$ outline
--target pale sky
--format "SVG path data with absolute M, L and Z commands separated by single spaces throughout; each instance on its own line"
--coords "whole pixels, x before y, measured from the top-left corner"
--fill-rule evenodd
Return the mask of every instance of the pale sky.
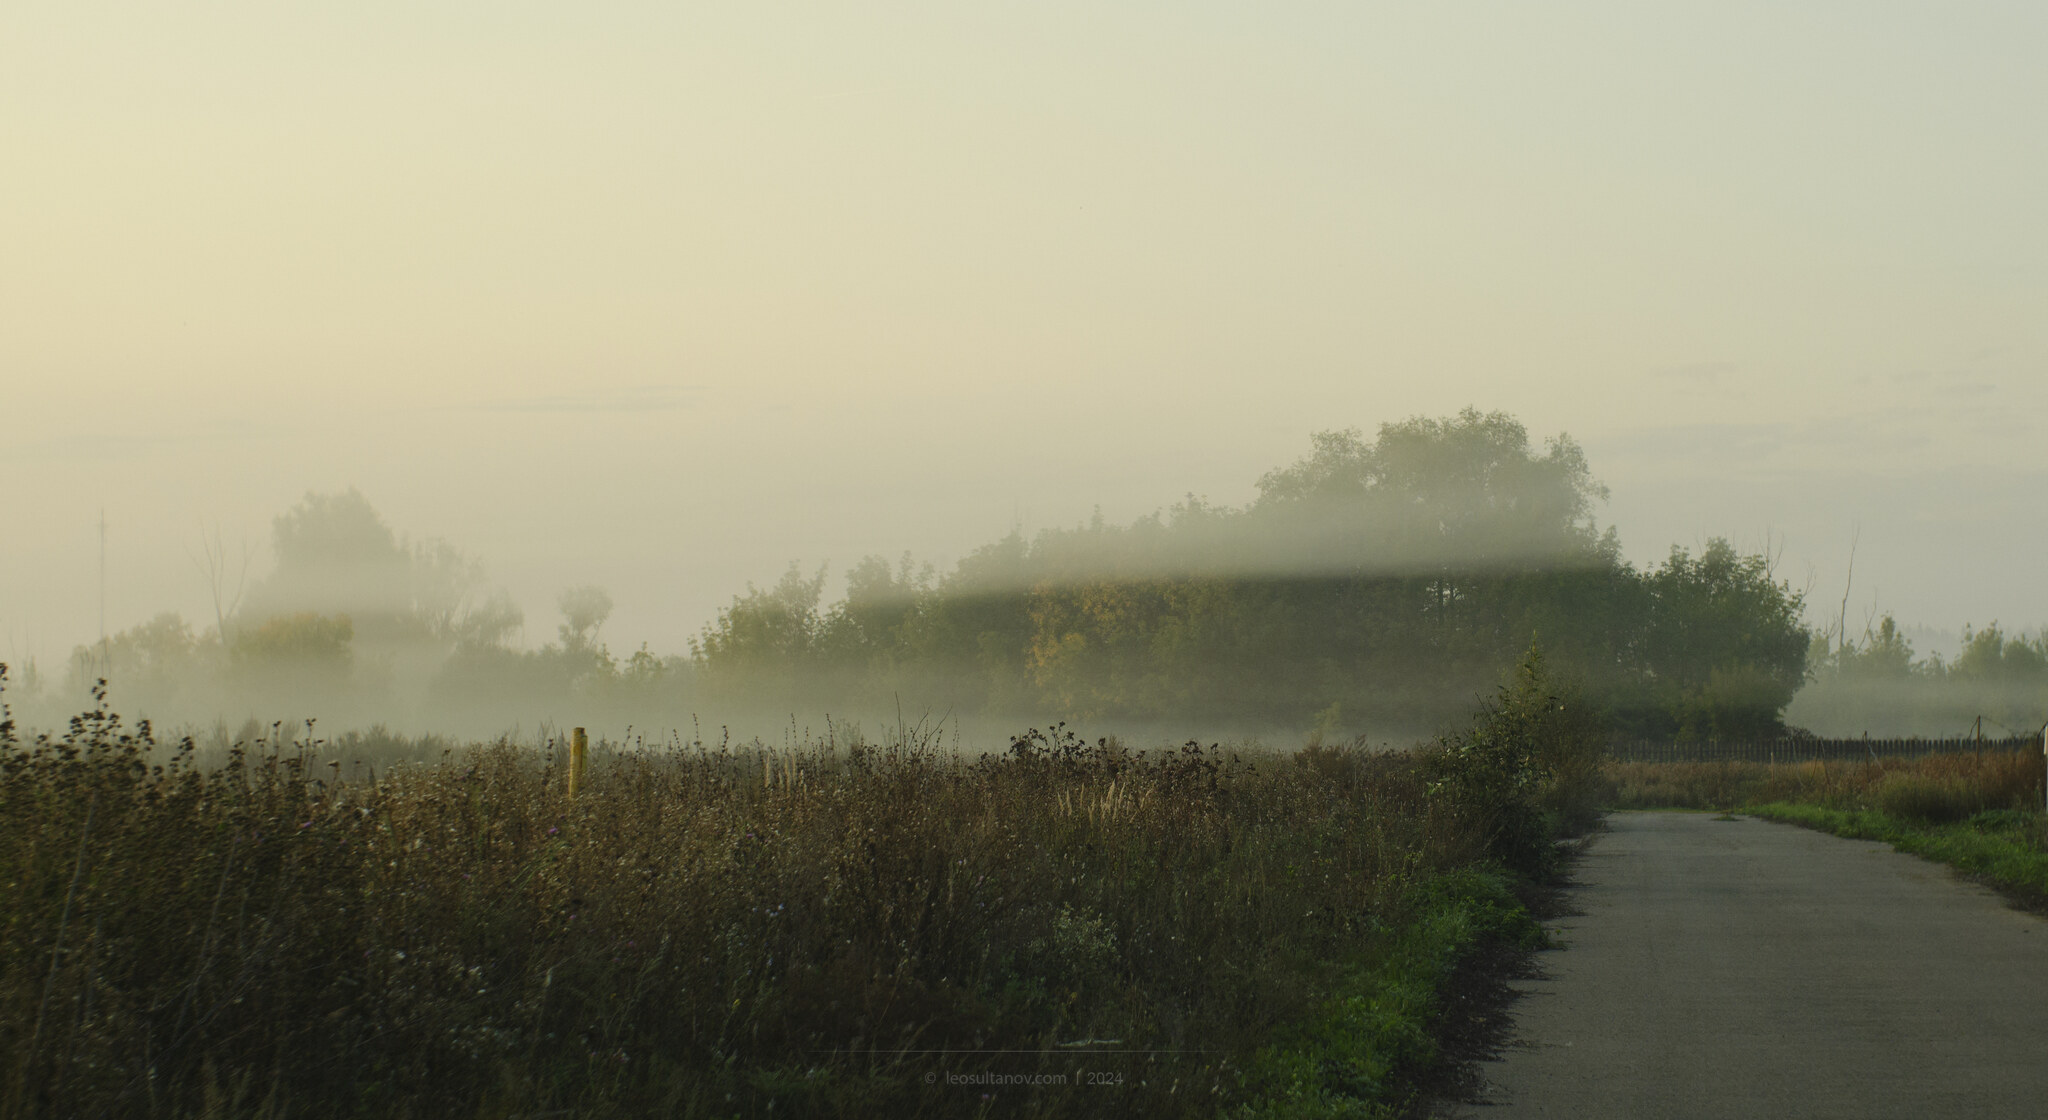
M 1010 528 L 1140 516 L 1190 493 L 1242 503 L 1260 474 L 1304 454 L 1309 432 L 1480 408 L 1512 411 L 1539 437 L 1569 431 L 1614 494 L 1603 513 L 1638 562 L 1716 535 L 1783 549 L 1782 571 L 1834 610 L 1852 537 L 1859 539 L 1851 622 L 1876 606 L 1915 624 L 2048 624 L 2048 65 L 2048 7 L 2037 3 L 1068 4 L 784 5 L 445 3 L 104 5 L 11 0 L 0 21 L 0 657 L 59 659 L 98 632 L 97 517 L 107 511 L 109 629 L 170 609 L 211 616 L 194 563 L 203 524 L 264 554 L 271 519 L 308 491 L 358 486 L 397 529 L 476 553 L 527 609 L 529 644 L 551 636 L 558 589 L 594 581 L 616 597 L 610 645 L 675 653 L 734 592 L 785 567 L 908 550 L 943 567 Z

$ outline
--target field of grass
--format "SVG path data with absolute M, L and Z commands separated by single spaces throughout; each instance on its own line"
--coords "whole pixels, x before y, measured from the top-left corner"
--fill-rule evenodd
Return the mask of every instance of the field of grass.
M 1551 829 L 1573 802 L 1528 714 L 1510 703 L 1452 743 L 1407 753 L 1203 747 L 1140 751 L 1058 730 L 1021 736 L 1007 753 L 966 759 L 911 727 L 877 743 L 831 737 L 785 750 L 691 743 L 595 750 L 585 788 L 568 797 L 557 751 L 491 744 L 374 773 L 330 762 L 321 745 L 251 744 L 215 767 L 98 711 L 57 737 L 0 736 L 0 1116 L 534 1116 L 1385 1115 L 1401 1107 L 1435 1055 L 1429 1034 L 1438 985 L 1482 941 L 1536 936 L 1509 889 L 1517 874 L 1543 874 Z
M 1942 754 L 1855 762 L 1751 763 L 1621 763 L 1605 768 L 1619 808 L 1729 809 L 1855 838 L 1875 840 L 1956 867 L 2033 909 L 2048 909 L 2048 818 L 2042 812 L 2043 757 L 2031 751 Z

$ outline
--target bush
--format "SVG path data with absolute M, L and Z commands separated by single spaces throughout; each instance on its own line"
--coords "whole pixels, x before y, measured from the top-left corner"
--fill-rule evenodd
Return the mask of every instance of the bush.
M 1985 792 L 1981 787 L 1960 778 L 1931 777 L 1913 773 L 1901 772 L 1888 775 L 1873 788 L 1870 799 L 1879 811 L 1901 819 L 1941 824 L 1957 822 L 1968 818 L 1985 808 Z
M 1440 741 L 1429 755 L 1430 792 L 1436 804 L 1458 822 L 1455 830 L 1479 839 L 1486 854 L 1528 874 L 1547 875 L 1554 860 L 1553 838 L 1560 832 L 1573 833 L 1591 827 L 1612 790 L 1602 772 L 1604 723 L 1576 689 L 1555 687 L 1547 676 L 1540 650 L 1533 644 L 1518 664 L 1513 677 L 1467 732 Z

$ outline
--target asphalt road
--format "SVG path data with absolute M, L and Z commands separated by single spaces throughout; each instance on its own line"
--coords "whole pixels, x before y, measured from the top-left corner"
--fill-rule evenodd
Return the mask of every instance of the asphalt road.
M 1616 813 L 1582 858 L 1570 897 L 1580 914 L 1548 923 L 1565 947 L 1537 956 L 1544 978 L 1517 984 L 1526 993 L 1510 1007 L 1516 1025 L 1502 1061 L 1481 1066 L 1485 1089 L 1477 1100 L 1443 1106 L 1439 1114 L 1467 1118 L 1855 1117 L 2048 1117 L 2048 921 L 2009 908 L 1996 894 L 1955 878 L 1947 869 L 1874 843 L 1845 840 L 1787 825 L 1686 813 Z

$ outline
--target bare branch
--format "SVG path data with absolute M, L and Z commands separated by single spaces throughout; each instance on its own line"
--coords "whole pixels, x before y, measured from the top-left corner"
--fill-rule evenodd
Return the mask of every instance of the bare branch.
M 1846 610 L 1853 585 L 1853 573 L 1855 557 L 1860 539 L 1860 522 L 1852 526 L 1852 539 L 1844 591 L 1836 623 L 1838 656 L 1847 652 Z
M 200 540 L 202 557 L 193 557 L 187 548 L 188 556 L 206 580 L 216 614 L 217 632 L 224 646 L 228 641 L 225 620 L 237 610 L 245 592 L 251 552 L 246 540 L 242 541 L 241 554 L 232 595 L 226 590 L 228 568 L 224 543 L 217 522 L 209 539 L 203 518 L 200 523 Z

